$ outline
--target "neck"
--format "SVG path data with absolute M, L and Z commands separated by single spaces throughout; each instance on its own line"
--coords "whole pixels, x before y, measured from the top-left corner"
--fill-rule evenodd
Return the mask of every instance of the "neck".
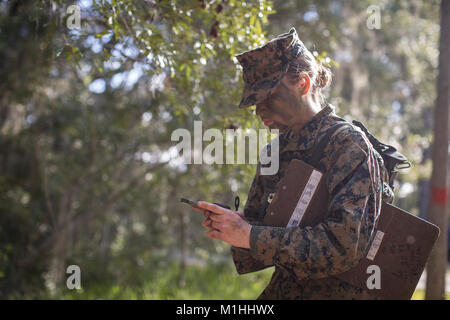
M 321 106 L 316 102 L 309 98 L 300 106 L 301 113 L 299 111 L 299 115 L 292 126 L 292 127 L 295 132 L 299 132 L 304 126 L 307 123 L 321 110 Z

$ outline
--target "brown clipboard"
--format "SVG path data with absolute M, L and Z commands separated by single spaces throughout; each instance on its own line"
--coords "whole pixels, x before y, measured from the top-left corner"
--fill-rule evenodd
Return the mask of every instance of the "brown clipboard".
M 438 227 L 399 208 L 390 204 L 383 202 L 377 227 L 374 231 L 368 252 L 356 266 L 336 277 L 363 289 L 381 299 L 396 300 L 411 299 L 432 249 L 439 235 Z M 303 161 L 295 159 L 291 161 L 283 177 L 280 181 L 276 192 L 266 211 L 262 224 L 268 226 L 291 227 L 298 223 L 298 227 L 314 226 L 323 221 L 328 208 L 329 198 L 323 174 Z M 379 266 L 379 287 L 368 284 L 369 279 L 376 271 L 371 266 Z

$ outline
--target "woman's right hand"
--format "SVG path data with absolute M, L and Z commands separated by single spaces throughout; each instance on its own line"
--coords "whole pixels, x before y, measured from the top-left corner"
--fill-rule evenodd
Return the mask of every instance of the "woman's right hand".
M 202 223 L 202 226 L 211 230 L 216 230 L 211 226 L 212 220 L 210 219 L 210 215 L 213 214 L 212 212 L 204 209 L 198 208 L 192 208 L 195 210 L 204 214 L 205 219 Z M 239 215 L 241 218 L 245 219 L 243 213 L 244 212 L 236 211 L 234 212 Z
M 202 224 L 203 227 L 208 228 L 211 230 L 213 230 L 215 229 L 211 227 L 212 220 L 209 218 L 212 213 L 210 211 L 200 208 L 195 208 L 193 207 L 194 210 L 200 212 L 204 214 L 205 219 Z

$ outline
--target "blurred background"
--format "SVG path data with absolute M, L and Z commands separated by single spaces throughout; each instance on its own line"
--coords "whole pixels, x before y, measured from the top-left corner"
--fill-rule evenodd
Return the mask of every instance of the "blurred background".
M 187 1 L 72 1 L 0 0 L 0 299 L 255 299 L 269 281 L 272 269 L 238 277 L 233 265 L 227 244 L 207 238 L 201 224 L 203 216 L 179 202 L 180 197 L 232 204 L 236 195 L 245 203 L 256 165 L 186 165 L 181 162 L 170 134 L 179 127 L 193 132 L 194 119 L 203 121 L 203 129 L 264 128 L 250 110 L 237 110 L 243 86 L 241 69 L 234 55 L 256 47 L 295 26 L 301 39 L 318 60 L 333 70 L 333 83 L 325 94 L 340 116 L 361 121 L 383 142 L 396 146 L 412 162 L 412 167 L 400 172 L 396 183 L 394 204 L 426 219 L 429 206 L 434 114 L 437 96 L 441 2 L 437 0 L 390 1 L 386 0 L 274 1 L 195 0 Z M 78 265 L 81 271 L 81 290 L 69 290 L 66 285 L 68 265 Z M 425 297 L 425 281 L 423 277 L 414 296 L 417 300 Z M 447 262 L 447 246 L 438 255 Z M 448 159 L 441 170 L 447 176 Z

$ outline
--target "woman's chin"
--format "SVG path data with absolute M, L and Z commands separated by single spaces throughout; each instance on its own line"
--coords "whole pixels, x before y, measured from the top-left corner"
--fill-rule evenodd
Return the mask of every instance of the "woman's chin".
M 287 126 L 280 124 L 276 122 L 274 122 L 268 126 L 267 127 L 271 129 L 279 129 L 277 130 L 283 131 L 287 129 Z

